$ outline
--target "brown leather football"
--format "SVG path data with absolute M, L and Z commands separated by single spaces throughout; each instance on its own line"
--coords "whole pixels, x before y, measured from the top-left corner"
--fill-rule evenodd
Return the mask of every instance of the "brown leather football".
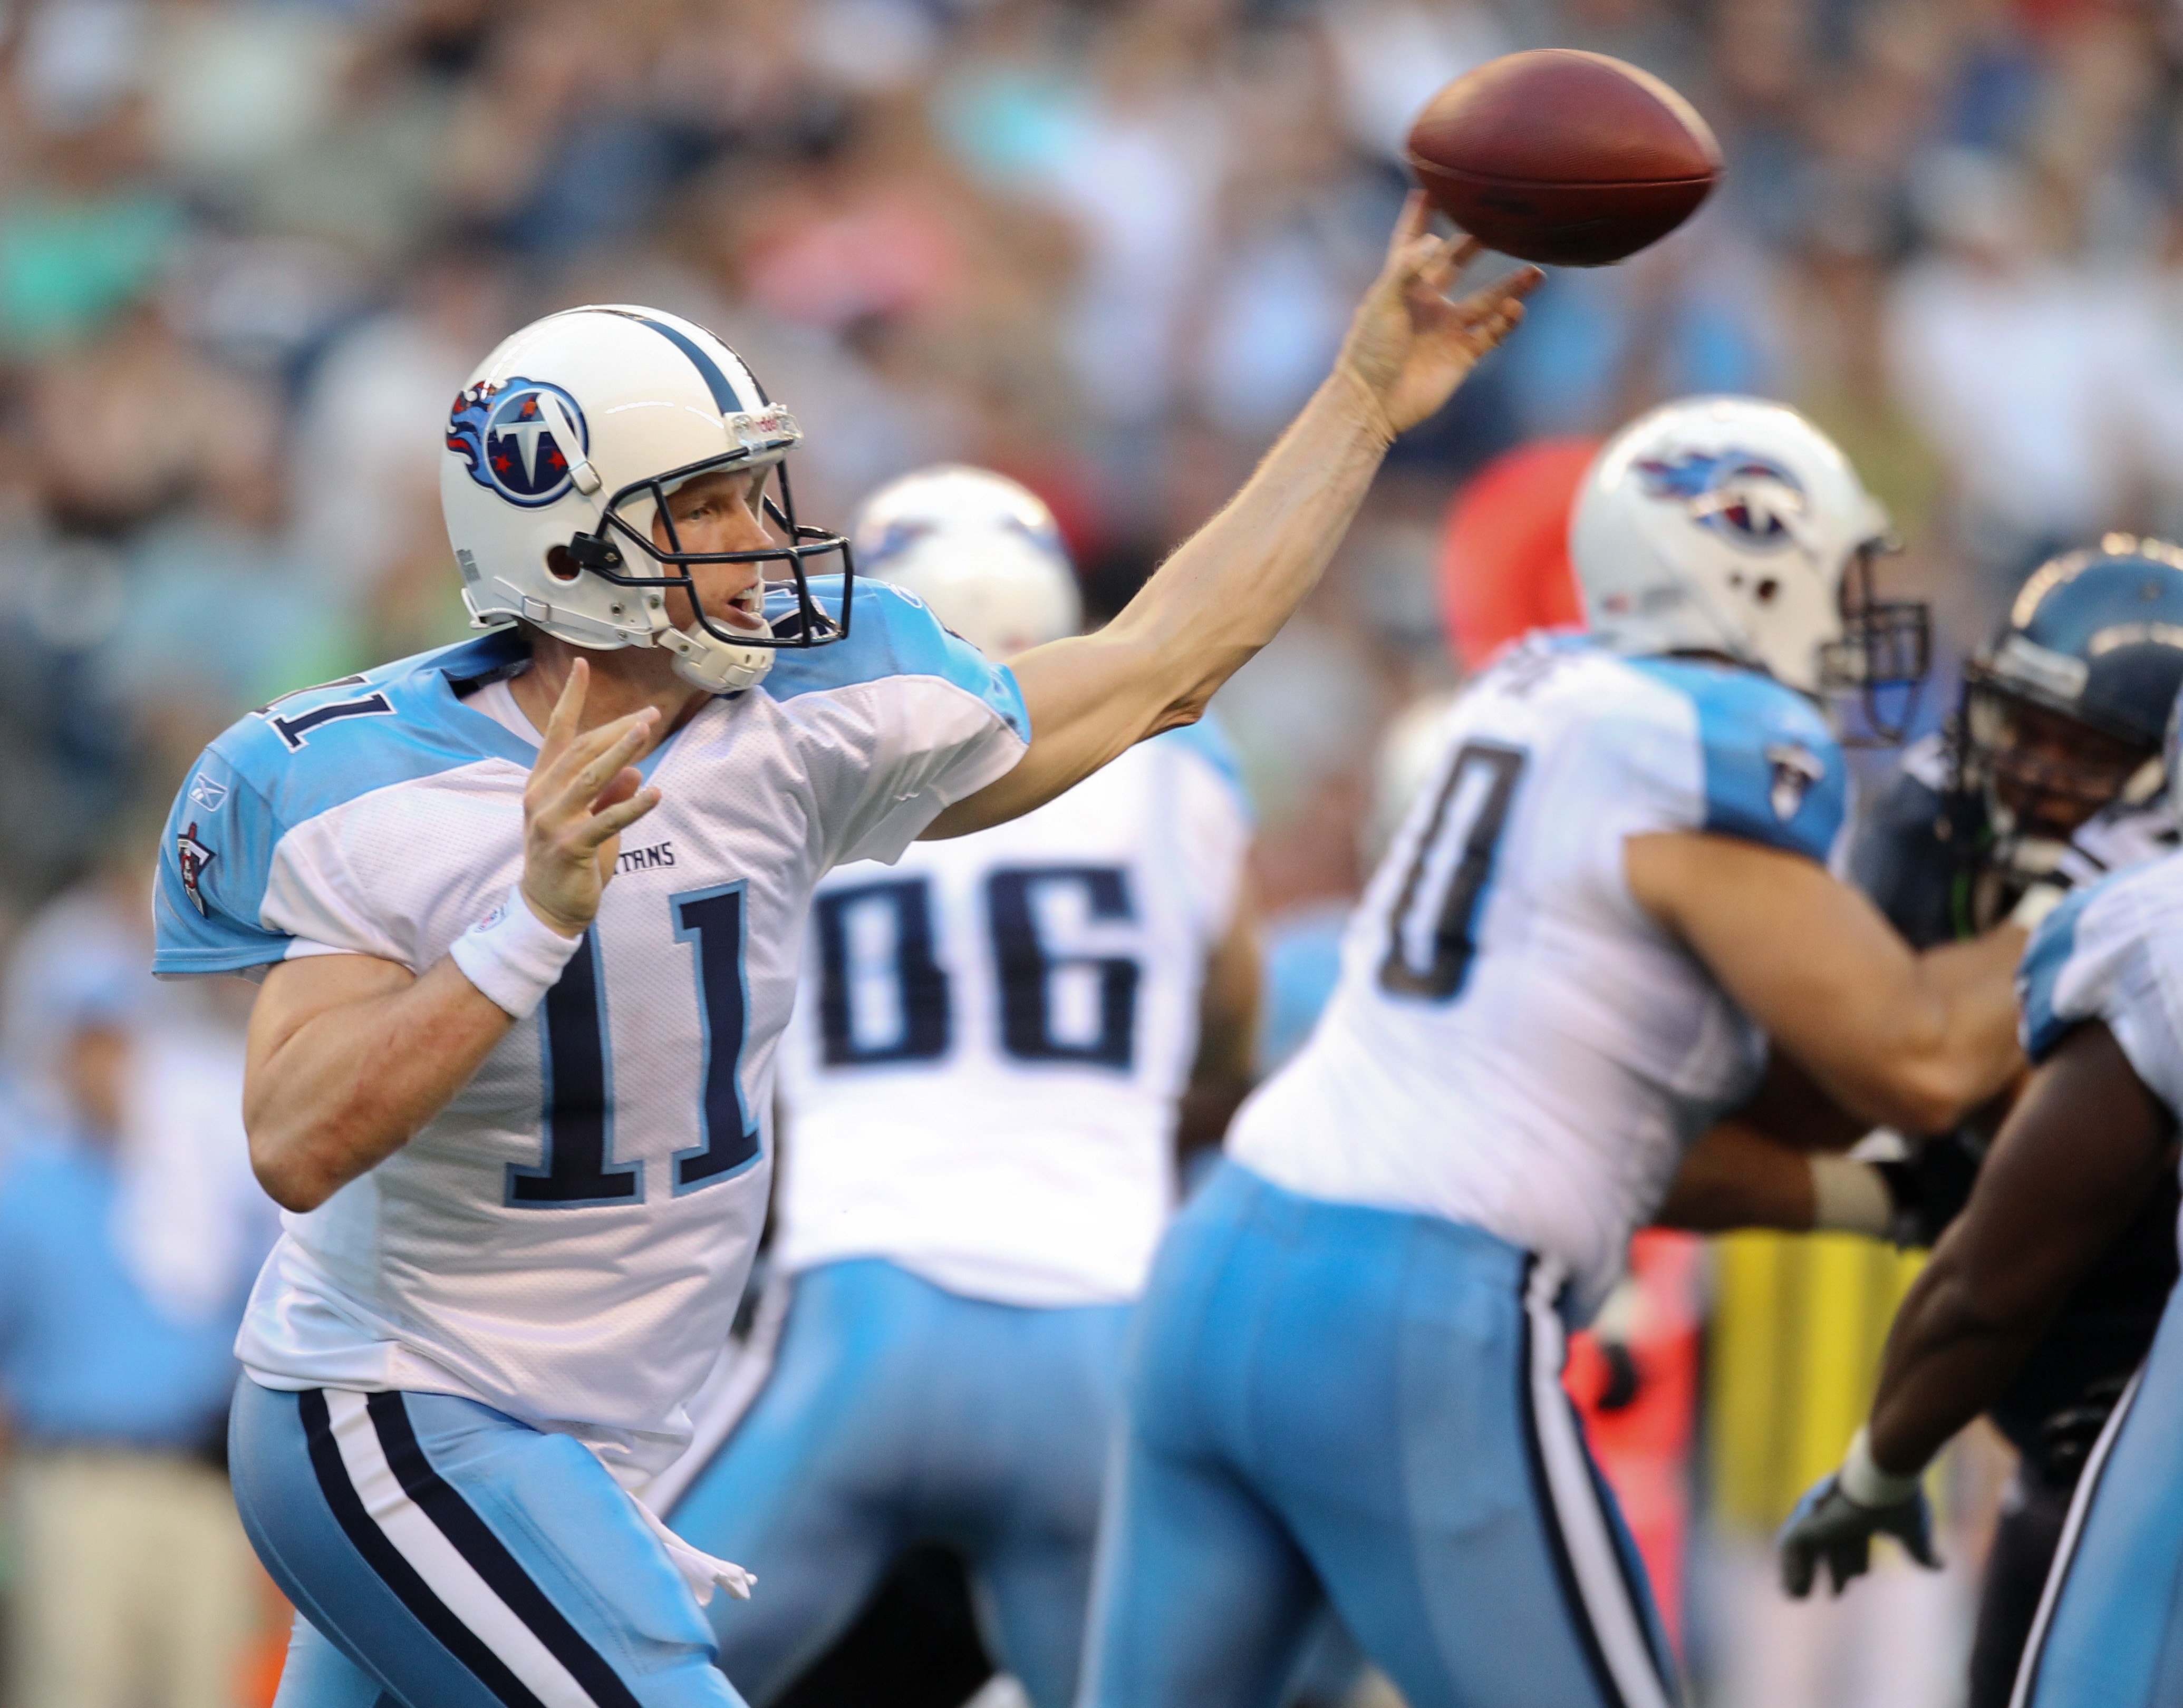
M 1597 266 L 1619 261 L 1673 230 L 1703 201 L 1720 174 L 1719 148 L 1707 123 L 1683 97 L 1650 74 L 1605 55 L 1569 49 L 1539 49 L 1507 55 L 1480 66 L 1441 90 L 1415 120 L 1408 141 L 1408 162 L 1426 194 L 1460 227 L 1503 254 L 1548 265 Z

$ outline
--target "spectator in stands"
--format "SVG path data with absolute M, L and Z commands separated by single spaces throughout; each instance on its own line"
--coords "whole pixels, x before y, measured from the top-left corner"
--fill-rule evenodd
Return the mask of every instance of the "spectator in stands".
M 63 918 L 82 929 L 72 957 L 52 932 L 32 931 L 48 980 L 16 997 L 42 1003 L 51 1098 L 25 1109 L 0 1175 L 0 1387 L 12 1472 L 14 1578 L 8 1653 L 14 1708 L 237 1708 L 247 1651 L 261 1623 L 262 1580 L 239 1527 L 224 1474 L 225 1417 L 236 1372 L 231 1350 L 245 1292 L 273 1233 L 269 1207 L 251 1180 L 240 1116 L 241 1043 L 236 1034 L 162 1004 L 142 959 L 115 953 L 129 936 L 91 896 Z

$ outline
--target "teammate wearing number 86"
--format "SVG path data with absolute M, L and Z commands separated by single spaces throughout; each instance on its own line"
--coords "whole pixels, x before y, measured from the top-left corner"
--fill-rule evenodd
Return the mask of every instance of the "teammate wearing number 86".
M 918 845 L 892 869 L 869 862 L 837 869 L 816 890 L 801 1000 L 782 1047 L 783 1163 L 775 1201 L 774 1270 L 787 1295 L 777 1359 L 747 1415 L 731 1414 L 748 1381 L 742 1361 L 726 1369 L 721 1409 L 698 1407 L 696 1479 L 669 1516 L 699 1546 L 749 1563 L 766 1582 L 761 1598 L 712 1607 L 723 1666 L 759 1708 L 777 1700 L 843 1630 L 899 1552 L 923 1542 L 958 1550 L 976 1583 L 990 1649 L 1039 1708 L 1068 1708 L 1075 1687 L 1125 1323 L 1174 1199 L 1178 1105 L 1188 1088 L 1230 1110 L 1248 1074 L 1258 960 L 1241 893 L 1249 820 L 1225 745 L 1210 721 L 1147 740 L 1039 811 L 972 836 Z M 1077 630 L 1076 581 L 1044 505 L 1016 484 L 975 469 L 911 474 L 872 496 L 853 534 L 864 572 L 922 592 L 943 622 L 997 657 Z
M 294 697 L 242 720 L 214 743 L 175 806 L 157 906 L 160 973 L 257 972 L 244 1112 L 258 1176 L 289 1212 L 242 1330 L 231 1461 L 245 1526 L 299 1615 L 281 1708 L 733 1705 L 700 1604 L 747 1575 L 675 1538 L 636 1497 L 689 1438 L 688 1402 L 725 1339 L 769 1195 L 773 1056 L 790 1011 L 810 891 L 830 867 L 1009 820 L 1049 800 L 1147 736 L 1195 719 L 1214 688 L 1275 632 L 1318 577 L 1393 435 L 1433 411 L 1516 320 L 1531 274 L 1456 302 L 1444 293 L 1476 247 L 1431 238 L 1414 202 L 1328 380 L 1243 491 L 1103 629 L 992 663 L 893 588 L 853 589 L 843 541 L 797 519 L 785 464 L 802 435 L 734 353 L 699 325 L 626 304 L 563 311 L 518 332 L 487 358 L 450 409 L 442 503 L 480 638 Z
M 1700 398 L 1664 407 L 1632 424 L 1600 452 L 1580 497 L 1571 541 L 1591 635 L 1532 637 L 1475 680 L 1447 713 L 1441 758 L 1350 923 L 1337 991 L 1308 1045 L 1242 1108 L 1221 1172 L 1169 1229 L 1141 1306 L 1128 1392 L 1129 1433 L 1097 1583 L 1085 1708 L 1256 1708 L 1276 1700 L 1311 1610 L 1326 1597 L 1414 1708 L 1659 1708 L 1679 1694 L 1640 1566 L 1558 1383 L 1564 1334 L 1600 1301 L 1694 1137 L 1771 1084 L 1803 1089 L 1755 1117 L 1937 1128 L 2002 1085 L 2019 1066 L 2009 980 L 2020 929 L 1917 955 L 1824 864 L 1844 814 L 1844 762 L 1821 705 L 1830 690 L 1884 690 L 1924 671 L 1923 609 L 1873 600 L 1869 577 L 1886 521 L 1837 449 L 1793 411 L 1753 399 Z

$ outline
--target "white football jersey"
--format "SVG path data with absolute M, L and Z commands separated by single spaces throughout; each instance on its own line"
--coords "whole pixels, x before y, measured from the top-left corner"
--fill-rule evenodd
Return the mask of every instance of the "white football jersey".
M 919 844 L 892 868 L 866 864 L 837 869 L 816 892 L 797 1015 L 783 1043 L 780 1084 L 788 1125 L 776 1210 L 778 1256 L 790 1271 L 848 1257 L 884 1256 L 954 1292 L 1008 1304 L 1047 1306 L 1125 1301 L 1137 1295 L 1172 1202 L 1175 1106 L 1194 1060 L 1206 957 L 1233 918 L 1250 828 L 1232 762 L 1216 733 L 1203 724 L 1143 742 L 1066 794 L 1022 818 L 962 839 Z
M 1025 749 L 1025 714 L 1014 683 L 895 589 L 869 583 L 856 591 L 853 638 L 811 652 L 784 651 L 759 690 L 708 703 L 643 763 L 663 802 L 626 834 L 596 923 L 533 1018 L 514 1026 L 459 1094 L 408 1145 L 307 1214 L 292 1214 L 258 1284 L 237 1345 L 246 1368 L 266 1386 L 453 1393 L 590 1443 L 619 1475 L 644 1476 L 672 1459 L 688 1428 L 684 1408 L 727 1334 L 769 1197 L 773 1057 L 792 1006 L 806 909 L 817 879 L 840 861 L 894 858 L 942 807 L 1007 772 Z M 157 897 L 159 973 L 235 972 L 312 952 L 368 953 L 422 972 L 503 900 L 521 871 L 522 793 L 536 748 L 462 696 L 524 667 L 526 643 L 508 630 L 292 696 L 241 721 L 214 744 L 176 801 Z
M 1351 920 L 1336 992 L 1308 1044 L 1241 1112 L 1229 1137 L 1232 1156 L 1280 1185 L 1321 1198 L 1432 1214 L 1476 1226 L 1566 1265 L 1586 1314 L 1619 1272 L 1628 1234 L 1658 1203 L 1687 1143 L 1749 1094 L 1764 1064 L 1764 1039 L 1695 957 L 1640 908 L 1626 888 L 1624 840 L 1649 832 L 1712 831 L 1825 859 L 1842 820 L 1847 779 L 1840 750 L 1817 709 L 1797 694 L 1753 672 L 1675 658 L 1625 659 L 1580 640 L 1539 637 L 1477 679 L 1447 715 L 1443 755 Z
M 2044 1061 L 2079 1023 L 2103 1020 L 2145 1086 L 2183 1119 L 2183 855 L 2174 855 L 2119 873 L 2072 894 L 2041 923 L 2020 964 L 2018 981 L 2025 1047 L 2034 1063 Z

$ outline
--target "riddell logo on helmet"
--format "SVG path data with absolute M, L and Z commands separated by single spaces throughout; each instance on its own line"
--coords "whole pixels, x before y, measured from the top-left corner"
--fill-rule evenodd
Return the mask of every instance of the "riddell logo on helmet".
M 1807 511 L 1805 496 L 1795 477 L 1776 463 L 1747 452 L 1730 451 L 1714 454 L 1687 452 L 1671 461 L 1648 458 L 1636 464 L 1647 496 L 1684 501 L 1692 520 L 1728 536 L 1747 549 L 1769 551 L 1794 544 L 1796 525 Z
M 570 489 L 572 464 L 583 461 L 588 449 L 588 430 L 580 408 L 567 391 L 545 382 L 515 376 L 501 384 L 483 383 L 468 387 L 455 400 L 445 441 L 447 448 L 464 458 L 472 480 L 516 505 L 537 508 L 557 501 Z

